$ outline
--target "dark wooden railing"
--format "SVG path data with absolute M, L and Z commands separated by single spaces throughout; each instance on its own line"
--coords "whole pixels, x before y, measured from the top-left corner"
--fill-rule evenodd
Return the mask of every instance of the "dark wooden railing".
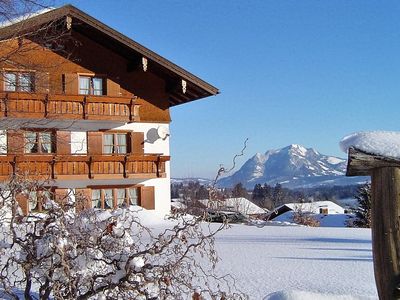
M 165 162 L 169 161 L 170 157 L 156 154 L 136 155 L 130 155 L 0 155 L 0 178 L 5 179 L 14 174 L 36 178 L 49 179 L 64 179 L 68 180 L 81 179 L 105 179 L 128 178 L 156 178 L 165 176 Z
M 66 119 L 89 120 L 111 120 L 125 122 L 140 121 L 139 110 L 139 106 L 136 102 L 136 98 L 126 97 L 99 96 L 89 95 L 58 95 L 16 92 L 9 92 L 7 93 L 0 93 L 0 117 L 28 118 L 39 119 L 47 118 L 52 119 Z

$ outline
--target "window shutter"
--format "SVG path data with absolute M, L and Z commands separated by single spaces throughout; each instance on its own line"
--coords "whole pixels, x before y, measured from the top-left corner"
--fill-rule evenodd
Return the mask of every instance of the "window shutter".
M 93 155 L 94 154 L 102 154 L 103 152 L 103 136 L 102 132 L 88 132 L 88 143 L 87 141 L 88 147 L 88 153 Z
M 79 84 L 78 79 L 78 74 L 65 73 L 67 74 L 63 74 L 63 90 L 65 94 L 76 95 L 78 94 L 78 88 Z
M 49 73 L 43 72 L 36 72 L 35 77 L 34 86 L 34 90 L 39 93 L 49 93 L 50 91 Z
M 17 154 L 24 153 L 24 145 L 25 147 L 24 135 L 22 131 L 12 130 L 7 130 L 7 153 L 12 154 Z
M 130 138 L 131 140 L 131 150 L 130 152 L 134 154 L 144 154 L 144 133 L 142 132 L 131 132 Z
M 109 96 L 120 96 L 120 85 L 117 83 L 109 79 L 107 79 L 107 83 L 106 88 L 108 97 Z
M 150 210 L 154 210 L 155 208 L 155 199 L 154 186 L 144 186 L 139 190 L 141 191 L 140 198 L 140 205 L 144 208 Z
M 25 195 L 21 193 L 16 195 L 16 200 L 18 203 L 24 215 L 28 215 L 29 213 L 29 208 L 28 197 Z
M 61 205 L 65 205 L 67 203 L 69 194 L 69 190 L 67 189 L 55 189 L 54 193 L 55 197 L 55 202 Z
M 57 154 L 71 154 L 71 132 L 67 131 L 57 131 L 56 134 L 56 150 Z
M 0 72 L 0 92 L 4 91 L 4 73 L 2 72 Z
M 81 188 L 79 189 L 75 189 L 75 197 L 76 211 L 78 212 L 91 208 L 91 200 L 92 190 L 90 189 L 85 188 Z

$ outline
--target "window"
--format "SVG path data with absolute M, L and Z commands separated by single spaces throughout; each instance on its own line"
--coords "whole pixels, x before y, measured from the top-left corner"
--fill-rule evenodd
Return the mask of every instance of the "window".
M 126 205 L 126 189 L 122 188 L 123 189 L 117 189 L 117 206 L 120 207 L 125 207 Z
M 83 76 L 79 76 L 79 94 L 86 95 L 103 95 L 103 78 L 97 77 Z
M 104 196 L 104 208 L 107 209 L 112 209 L 114 206 L 113 202 L 114 198 L 113 193 L 113 189 L 105 189 L 103 190 Z
M 320 207 L 319 209 L 319 213 L 322 214 L 328 214 L 328 208 L 326 207 Z
M 51 199 L 51 195 L 50 191 L 33 191 L 29 192 L 28 197 L 29 197 L 28 201 L 29 205 L 29 211 L 32 212 L 42 212 L 46 210 L 46 202 Z
M 108 154 L 126 154 L 127 152 L 127 142 L 128 138 L 126 133 L 117 133 L 113 134 L 104 134 L 103 145 L 103 153 Z
M 100 208 L 102 207 L 101 202 L 102 204 L 101 195 L 101 190 L 92 189 L 92 208 Z
M 28 131 L 26 132 L 25 133 L 25 153 L 54 153 L 54 134 L 50 132 L 34 132 Z
M 139 205 L 139 188 L 129 188 L 129 205 L 135 205 L 135 206 Z
M 92 208 L 97 208 L 112 209 L 118 207 L 125 207 L 129 205 L 139 205 L 139 193 L 140 191 L 138 187 L 134 187 L 128 188 L 123 187 L 121 188 L 97 189 L 92 189 Z
M 5 91 L 12 91 L 33 92 L 34 90 L 34 74 L 29 72 L 4 72 Z

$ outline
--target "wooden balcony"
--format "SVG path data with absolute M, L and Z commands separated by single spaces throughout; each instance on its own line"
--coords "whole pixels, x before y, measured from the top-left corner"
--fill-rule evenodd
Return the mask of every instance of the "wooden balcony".
M 136 98 L 86 95 L 58 95 L 31 93 L 12 92 L 0 93 L 0 117 L 39 119 L 52 119 L 93 120 L 129 122 L 139 121 L 139 105 L 135 102 Z
M 130 178 L 154 178 L 165 177 L 165 162 L 169 161 L 170 157 L 156 154 L 136 155 L 131 155 L 0 155 L 0 179 L 6 180 L 11 174 L 17 174 L 31 178 L 46 180 L 67 180 L 90 179 L 107 179 Z

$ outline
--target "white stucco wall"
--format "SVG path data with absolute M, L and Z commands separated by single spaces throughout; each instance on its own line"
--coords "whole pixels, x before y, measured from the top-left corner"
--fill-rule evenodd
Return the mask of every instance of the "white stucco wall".
M 87 154 L 87 133 L 85 132 L 71 132 L 71 153 L 74 154 Z

